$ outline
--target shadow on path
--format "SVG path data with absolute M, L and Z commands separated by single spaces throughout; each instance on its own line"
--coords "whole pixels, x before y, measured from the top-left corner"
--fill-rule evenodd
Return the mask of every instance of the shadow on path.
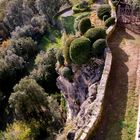
M 124 119 L 126 110 L 127 97 L 128 89 L 128 68 L 126 64 L 128 60 L 128 56 L 120 46 L 122 46 L 124 40 L 123 39 L 125 38 L 130 40 L 134 40 L 135 38 L 127 33 L 126 31 L 119 27 L 117 27 L 112 37 L 108 42 L 109 42 L 109 46 L 111 49 L 113 57 L 112 68 L 111 66 L 111 71 L 108 83 L 107 82 L 107 87 L 104 105 L 104 109 L 102 117 L 100 124 L 93 134 L 89 140 L 121 140 L 121 135 L 123 124 Z

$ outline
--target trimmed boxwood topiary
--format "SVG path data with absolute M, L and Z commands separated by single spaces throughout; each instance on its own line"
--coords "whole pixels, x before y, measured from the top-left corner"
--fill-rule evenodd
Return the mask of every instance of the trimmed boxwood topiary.
M 95 41 L 92 46 L 92 52 L 93 56 L 95 56 L 99 57 L 103 55 L 104 54 L 104 50 L 107 46 L 106 39 L 99 39 Z
M 80 15 L 75 18 L 74 25 L 74 29 L 76 32 L 79 31 L 78 28 L 78 26 L 80 22 L 83 18 L 89 17 L 90 13 L 81 13 Z
M 91 54 L 90 56 L 91 50 L 91 44 L 90 40 L 84 37 L 79 37 L 81 38 L 78 38 L 72 41 L 71 45 L 70 46 L 70 57 L 73 63 L 81 65 L 82 64 L 83 64 L 87 63 L 90 58 Z
M 115 17 L 111 17 L 109 18 L 105 21 L 105 25 L 106 27 L 110 27 L 110 26 L 115 24 Z
M 87 38 L 89 38 L 92 43 L 93 43 L 98 39 L 102 38 L 105 39 L 106 37 L 106 30 L 102 28 L 92 28 L 90 29 L 86 32 L 84 36 Z
M 97 15 L 99 18 L 99 19 L 103 20 L 103 16 L 106 15 L 110 16 L 111 14 L 111 9 L 110 5 L 106 4 L 104 4 L 100 6 L 97 11 Z
M 71 68 L 67 67 L 63 67 L 61 70 L 61 73 L 63 77 L 71 81 L 72 79 L 72 77 L 73 73 Z
M 70 37 L 66 40 L 65 45 L 63 49 L 64 58 L 67 63 L 69 64 L 71 61 L 69 51 L 71 43 L 75 38 L 76 37 L 72 36 Z
M 81 34 L 84 34 L 87 30 L 91 28 L 91 23 L 90 18 L 86 17 L 87 18 L 83 18 L 80 22 L 78 26 L 78 28 Z
M 103 21 L 105 21 L 111 16 L 107 15 L 104 15 L 103 17 Z

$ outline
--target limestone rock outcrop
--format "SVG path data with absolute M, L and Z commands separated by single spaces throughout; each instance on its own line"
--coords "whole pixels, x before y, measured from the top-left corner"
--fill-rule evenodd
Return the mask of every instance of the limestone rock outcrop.
M 59 73 L 60 75 L 57 79 L 57 85 L 63 95 L 64 96 L 67 103 L 68 109 L 68 114 L 67 119 L 71 119 L 70 120 L 74 119 L 79 116 L 79 117 L 84 115 L 82 114 L 87 114 L 86 109 L 88 107 L 90 107 L 90 105 L 96 98 L 98 82 L 99 82 L 101 77 L 104 66 L 104 60 L 100 59 L 91 58 L 91 59 L 89 62 L 89 63 L 83 65 L 79 67 L 79 66 L 73 64 L 72 66 L 72 70 L 74 74 L 72 83 L 70 82 L 66 79 Z M 89 108 L 88 109 L 89 111 Z

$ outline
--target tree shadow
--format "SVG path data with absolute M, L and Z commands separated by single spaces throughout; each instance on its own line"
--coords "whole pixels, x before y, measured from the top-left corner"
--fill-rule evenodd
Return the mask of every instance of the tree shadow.
M 107 85 L 106 93 L 104 101 L 104 105 L 103 112 L 101 119 L 101 120 L 98 126 L 94 131 L 89 139 L 90 140 L 121 140 L 122 131 L 123 125 L 126 109 L 127 102 L 128 84 L 128 68 L 125 63 L 126 62 L 128 61 L 128 56 L 120 47 L 124 40 L 124 38 L 132 40 L 136 39 L 135 38 L 127 33 L 126 31 L 125 33 L 125 28 L 119 27 L 117 27 L 111 39 L 108 41 L 110 49 L 111 49 L 113 57 L 113 60 L 110 74 L 109 79 Z

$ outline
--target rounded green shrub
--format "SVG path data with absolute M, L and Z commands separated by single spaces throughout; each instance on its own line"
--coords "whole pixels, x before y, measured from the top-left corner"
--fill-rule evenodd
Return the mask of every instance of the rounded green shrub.
M 56 54 L 57 61 L 61 64 L 59 65 L 64 65 L 64 61 L 63 52 L 61 49 L 59 50 L 58 51 Z
M 90 18 L 86 17 L 87 18 L 83 18 L 80 22 L 78 26 L 78 28 L 81 34 L 84 34 L 87 30 L 91 28 L 91 23 Z
M 63 49 L 64 58 L 67 63 L 69 64 L 71 61 L 69 51 L 71 43 L 75 38 L 76 37 L 71 36 L 73 37 L 70 37 L 66 40 L 65 45 Z
M 107 15 L 104 15 L 103 17 L 103 21 L 105 21 L 111 16 Z
M 111 27 L 110 26 L 115 24 L 115 18 L 113 17 L 108 18 L 105 22 L 105 26 L 107 27 Z
M 84 36 L 87 38 L 89 38 L 92 43 L 93 43 L 98 39 L 102 38 L 105 39 L 106 37 L 106 30 L 102 28 L 92 28 L 90 29 L 86 32 Z
M 92 46 L 91 48 L 91 44 L 90 40 L 84 37 L 79 37 L 81 38 L 78 38 L 72 41 L 71 45 L 70 46 L 70 57 L 73 63 L 81 65 L 82 64 L 83 64 L 87 63 L 90 58 L 90 54 L 91 50 Z
M 62 76 L 67 79 L 69 80 L 73 79 L 72 78 L 73 73 L 71 68 L 67 67 L 63 67 L 61 71 Z
M 74 29 L 76 32 L 79 31 L 78 26 L 80 22 L 83 18 L 89 17 L 90 13 L 81 13 L 80 15 L 75 18 L 74 25 Z
M 106 15 L 110 16 L 111 14 L 111 9 L 110 5 L 106 4 L 104 4 L 100 6 L 97 11 L 97 15 L 99 18 L 99 19 L 103 20 L 103 16 Z
M 99 57 L 103 55 L 104 53 L 104 51 L 107 46 L 106 40 L 104 39 L 100 39 L 96 40 L 93 44 L 92 48 L 92 52 L 93 56 L 95 56 Z

